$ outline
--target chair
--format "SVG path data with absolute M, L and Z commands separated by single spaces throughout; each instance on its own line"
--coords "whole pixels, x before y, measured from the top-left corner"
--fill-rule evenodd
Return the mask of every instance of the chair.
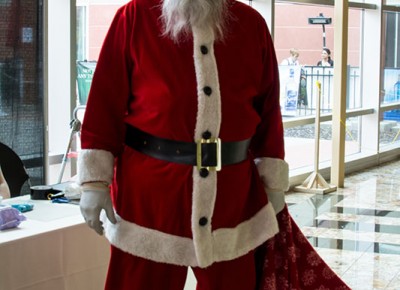
M 0 144 L 0 164 L 4 177 L 7 182 L 12 197 L 21 195 L 21 189 L 27 180 L 30 186 L 29 176 L 23 163 L 19 156 L 9 147 L 1 142 Z

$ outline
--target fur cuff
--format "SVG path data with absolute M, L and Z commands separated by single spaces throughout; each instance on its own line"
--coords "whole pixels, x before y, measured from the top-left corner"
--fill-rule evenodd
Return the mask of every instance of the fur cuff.
M 275 158 L 261 158 L 255 160 L 256 165 L 261 178 L 264 184 L 265 191 L 267 192 L 268 198 L 273 207 L 276 214 L 277 214 L 284 208 L 285 204 L 285 197 L 284 193 L 289 187 L 289 173 L 288 164 L 283 160 Z
M 81 185 L 86 182 L 90 182 L 99 181 L 105 182 L 109 184 L 112 182 L 114 170 L 114 157 L 112 153 L 104 150 L 92 149 L 85 149 L 80 151 L 78 155 L 78 176 L 77 183 Z
M 287 191 L 289 187 L 289 169 L 288 165 L 284 160 L 275 158 L 260 158 L 255 160 L 256 165 L 261 178 L 264 184 L 265 189 L 269 192 Z
M 275 214 L 277 214 L 284 208 L 286 204 L 285 199 L 285 195 L 283 191 L 276 192 L 268 191 L 267 189 L 267 194 L 269 202 L 271 203 L 273 208 L 275 212 Z

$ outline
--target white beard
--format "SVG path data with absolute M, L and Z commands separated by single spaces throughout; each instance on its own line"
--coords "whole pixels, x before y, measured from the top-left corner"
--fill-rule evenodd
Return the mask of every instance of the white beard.
M 226 18 L 227 10 L 227 0 L 164 0 L 162 7 L 162 18 L 164 26 L 164 34 L 168 35 L 177 42 L 182 34 L 186 34 L 190 32 L 192 26 L 203 28 L 211 28 L 216 34 L 216 38 L 223 38 Z

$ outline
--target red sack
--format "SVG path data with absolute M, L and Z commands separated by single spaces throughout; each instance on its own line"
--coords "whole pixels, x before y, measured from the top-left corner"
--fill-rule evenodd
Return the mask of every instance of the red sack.
M 346 290 L 350 289 L 341 279 L 325 262 L 319 255 L 303 234 L 290 215 L 286 206 L 277 216 L 280 232 L 261 246 L 264 253 L 263 267 L 259 286 L 258 290 L 284 290 L 288 289 L 307 290 Z

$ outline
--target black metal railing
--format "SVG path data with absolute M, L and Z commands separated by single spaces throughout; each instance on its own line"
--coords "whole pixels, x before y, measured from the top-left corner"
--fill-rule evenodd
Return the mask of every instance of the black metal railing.
M 321 96 L 320 105 L 321 113 L 330 113 L 332 110 L 334 94 L 333 89 L 334 89 L 333 80 L 333 67 L 309 66 L 304 66 L 301 68 L 300 81 L 298 103 L 298 107 L 296 116 L 306 116 L 315 114 L 316 103 L 318 99 L 319 90 L 317 86 L 317 81 L 321 83 Z M 360 75 L 359 67 L 354 67 L 348 66 L 347 76 L 347 86 L 346 109 L 352 109 L 361 108 Z

